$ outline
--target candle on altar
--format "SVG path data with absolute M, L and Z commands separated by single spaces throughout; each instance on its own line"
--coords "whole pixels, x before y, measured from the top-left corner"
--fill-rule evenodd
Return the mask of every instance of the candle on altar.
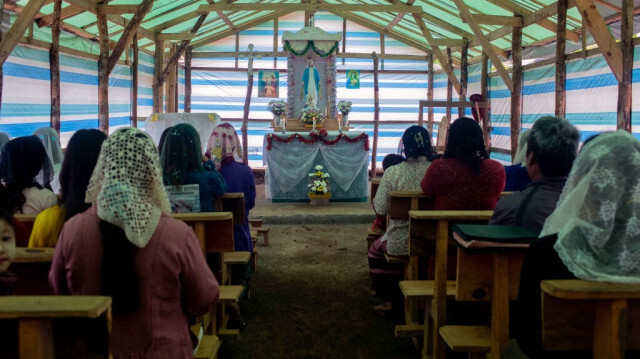
M 311 129 L 315 131 L 316 127 L 316 118 L 314 115 L 313 120 L 313 126 L 314 127 Z
M 282 132 L 283 134 L 286 133 L 286 117 L 287 116 L 283 117 L 281 121 L 282 127 Z

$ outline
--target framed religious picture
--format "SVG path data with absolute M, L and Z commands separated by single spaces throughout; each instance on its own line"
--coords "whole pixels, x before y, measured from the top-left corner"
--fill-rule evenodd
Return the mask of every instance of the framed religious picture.
M 279 71 L 259 71 L 258 93 L 258 97 L 276 98 L 279 97 Z
M 360 89 L 360 70 L 347 70 L 346 87 L 348 89 Z

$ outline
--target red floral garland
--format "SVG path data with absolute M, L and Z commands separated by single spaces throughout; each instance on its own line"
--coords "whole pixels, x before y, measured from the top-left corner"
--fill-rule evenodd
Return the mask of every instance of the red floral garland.
M 279 137 L 270 132 L 267 136 L 267 150 L 271 150 L 273 146 L 273 140 L 283 143 L 291 143 L 294 139 L 298 139 L 301 142 L 308 145 L 313 144 L 319 141 L 326 145 L 334 145 L 343 140 L 344 140 L 350 143 L 354 143 L 364 139 L 364 150 L 369 151 L 369 136 L 364 132 L 355 137 L 351 138 L 344 134 L 339 134 L 335 139 L 331 140 L 325 139 L 328 134 L 323 128 L 318 132 L 310 132 L 310 140 L 297 133 L 295 133 L 285 138 Z

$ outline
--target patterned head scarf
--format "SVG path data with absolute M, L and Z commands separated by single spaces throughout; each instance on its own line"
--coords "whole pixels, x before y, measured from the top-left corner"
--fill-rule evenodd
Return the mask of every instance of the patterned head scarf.
M 555 210 L 546 221 L 540 237 L 557 233 L 558 239 L 555 248 L 563 262 L 574 275 L 580 279 L 640 284 L 640 142 L 627 132 L 621 130 L 616 132 L 602 134 L 587 144 L 582 150 L 575 161 Z
M 512 163 L 513 164 L 521 164 L 523 167 L 526 166 L 527 142 L 531 129 L 527 129 L 520 132 L 518 139 L 518 147 Z
M 432 153 L 431 138 L 428 131 L 424 127 L 415 125 L 409 127 L 403 134 L 401 143 L 403 152 L 405 153 L 406 158 L 417 158 L 421 156 L 426 156 L 428 160 L 431 160 Z
M 34 131 L 33 135 L 39 138 L 43 145 L 56 174 L 58 174 L 61 168 L 64 158 L 61 146 L 60 139 L 59 135 L 57 131 L 51 127 L 42 127 Z
M 234 159 L 237 161 L 243 161 L 241 143 L 234 128 L 228 123 L 223 123 L 215 127 L 207 145 L 207 153 L 214 162 L 217 170 L 219 170 L 224 160 Z
M 87 189 L 85 201 L 96 204 L 98 217 L 123 229 L 129 241 L 140 248 L 144 247 L 150 240 L 158 224 L 161 213 L 170 213 L 169 201 L 163 185 L 158 153 L 150 136 L 134 128 L 122 128 L 113 133 L 103 144 L 98 160 Z

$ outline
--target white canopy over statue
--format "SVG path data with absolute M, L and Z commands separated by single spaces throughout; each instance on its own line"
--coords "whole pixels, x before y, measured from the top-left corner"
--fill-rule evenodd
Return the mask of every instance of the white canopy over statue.
M 336 78 L 336 60 L 335 55 L 342 37 L 342 33 L 330 34 L 317 27 L 306 27 L 296 32 L 285 32 L 282 37 L 285 51 L 289 52 L 288 59 L 288 84 L 287 117 L 292 118 L 301 118 L 303 108 L 318 108 L 323 113 L 328 112 L 329 117 L 333 118 L 337 117 L 335 84 Z

